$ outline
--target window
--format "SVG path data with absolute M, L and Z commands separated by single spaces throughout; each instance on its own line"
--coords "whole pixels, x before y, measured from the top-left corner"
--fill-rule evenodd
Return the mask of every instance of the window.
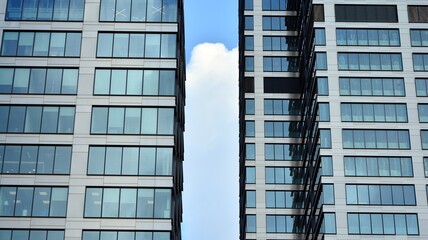
M 5 174 L 70 174 L 70 165 L 72 153 L 72 147 L 68 146 L 28 145 L 0 145 L 0 173 Z
M 400 34 L 398 29 L 336 29 L 336 40 L 338 46 L 400 46 Z
M 419 120 L 421 122 L 428 122 L 428 104 L 418 104 Z
M 26 0 L 23 4 L 23 1 L 9 0 L 8 1 L 6 13 L 6 20 L 35 21 L 35 20 L 42 21 L 83 21 L 84 9 L 84 0 L 76 0 L 70 1 L 58 0 L 51 0 L 47 1 L 41 0 Z
M 245 59 L 245 71 L 249 72 L 253 72 L 254 70 L 254 57 L 252 56 L 245 56 L 244 61 Z
M 342 132 L 343 142 L 343 148 L 364 149 L 410 149 L 410 145 L 409 132 L 408 130 L 348 130 L 344 129 Z
M 2 81 L 0 84 L 0 93 L 9 94 L 47 94 L 45 95 L 54 94 L 77 94 L 78 73 L 78 69 L 50 68 L 0 68 L 0 76 L 2 76 Z
M 30 106 L 14 105 L 10 106 L 4 105 L 0 105 L 0 127 L 0 132 L 5 133 L 31 133 L 54 134 L 71 134 L 74 130 L 74 122 L 75 106 L 33 106 L 35 105 Z
M 301 129 L 302 123 L 300 122 L 291 122 L 271 121 L 265 121 L 264 123 L 265 137 L 286 138 L 296 138 L 301 136 Z
M 128 33 L 124 32 L 108 33 L 98 33 L 97 57 L 102 58 L 172 58 L 176 58 L 176 51 L 177 45 L 176 34 L 170 34 Z
M 343 122 L 407 122 L 407 109 L 406 104 L 386 104 L 378 103 L 380 104 L 360 103 L 341 103 L 341 118 Z
M 263 50 L 266 51 L 297 51 L 298 49 L 298 38 L 294 36 L 263 36 Z
M 265 178 L 266 184 L 302 184 L 302 179 L 292 176 L 300 170 L 299 168 L 278 167 L 266 167 L 265 172 Z
M 336 234 L 336 217 L 335 213 L 323 213 L 323 223 L 322 223 L 320 232 L 326 234 Z
M 255 167 L 246 167 L 246 183 L 248 184 L 252 184 L 256 183 L 256 176 Z
M 314 21 L 317 22 L 323 22 L 325 21 L 324 10 L 324 5 L 322 4 L 313 4 L 313 11 Z
M 160 232 L 138 231 L 110 231 L 112 230 L 104 231 L 83 230 L 83 236 L 82 240 L 138 240 L 171 240 L 171 232 Z
M 315 60 L 316 58 L 315 68 L 318 70 L 327 70 L 328 66 L 327 61 L 327 53 L 325 52 L 318 52 L 317 51 Z
M 264 114 L 267 115 L 300 115 L 301 107 L 301 101 L 296 99 L 297 100 L 289 99 L 291 100 L 285 99 L 265 99 L 264 102 Z
M 2 207 L 0 211 L 0 216 L 44 217 L 66 217 L 68 192 L 68 188 L 64 187 L 50 187 L 12 186 L 0 186 L 0 196 Z
M 326 205 L 334 205 L 335 203 L 334 185 L 332 184 L 322 184 L 322 203 Z
M 428 96 L 428 78 L 418 78 L 420 79 L 415 79 L 416 85 L 416 95 L 421 97 L 425 97 Z
M 173 134 L 174 128 L 174 109 L 170 108 L 120 107 L 99 107 L 97 106 L 92 108 L 91 134 L 110 134 L 151 135 L 169 135 Z
M 244 89 L 245 93 L 254 93 L 254 78 L 252 77 L 245 77 L 244 80 Z
M 254 49 L 254 36 L 245 36 L 244 39 L 244 49 L 247 51 L 253 51 Z
M 322 176 L 333 176 L 333 161 L 331 156 L 321 156 L 321 172 Z
M 253 16 L 244 16 L 244 30 L 254 30 L 254 21 Z
M 405 96 L 404 78 L 348 78 L 340 77 L 339 79 L 340 95 L 343 96 Z
M 295 226 L 295 222 L 304 222 L 305 217 L 304 216 L 294 215 L 266 215 L 266 232 L 269 233 L 303 233 L 303 229 L 294 227 Z
M 255 122 L 253 121 L 245 121 L 245 137 L 255 137 Z
M 325 46 L 326 44 L 326 36 L 325 29 L 323 28 L 316 28 L 315 30 L 314 28 L 315 34 L 315 45 L 318 46 Z
M 169 176 L 172 174 L 173 162 L 173 149 L 164 147 L 137 147 L 89 146 L 88 175 L 126 175 L 137 176 L 135 175 L 144 176 Z
M 296 144 L 265 144 L 265 160 L 268 161 L 297 161 L 301 160 L 302 149 L 302 145 Z
M 249 11 L 253 10 L 253 0 L 245 0 L 244 3 L 244 10 L 251 10 Z
M 291 16 L 284 17 L 280 16 L 263 16 L 262 22 L 263 30 L 266 31 L 291 31 L 296 30 L 297 24 L 297 17 Z
M 304 194 L 304 192 L 292 191 L 266 191 L 266 208 L 270 208 L 285 209 L 283 208 L 292 209 L 297 209 L 304 208 L 304 201 L 296 201 L 295 199 Z
M 251 143 L 246 143 L 245 146 L 245 160 L 255 160 L 255 144 Z
M 262 7 L 263 11 L 293 11 L 297 10 L 298 6 L 297 4 L 292 1 L 286 0 L 263 0 L 262 3 Z
M 354 235 L 352 234 L 371 235 L 419 235 L 417 214 L 402 214 L 380 213 L 348 213 L 347 217 L 348 219 L 348 233 Z
M 422 53 L 418 54 L 414 53 L 413 56 L 413 61 L 414 71 L 428 71 L 428 53 Z
M 263 80 L 263 87 L 264 93 L 279 93 L 300 94 L 302 90 L 301 91 L 302 86 L 300 82 L 300 79 L 295 77 L 264 77 Z
M 172 96 L 175 94 L 176 76 L 175 70 L 153 70 L 131 69 L 95 69 L 95 76 L 94 95 L 149 95 Z
M 428 157 L 424 157 L 423 159 L 424 163 L 425 177 L 428 177 Z
M 318 77 L 316 78 L 317 82 L 318 95 L 321 96 L 327 96 L 329 95 L 328 78 L 326 77 Z
M 250 190 L 252 191 L 247 190 L 249 191 L 246 191 L 246 208 L 255 208 L 256 206 L 256 191 Z
M 178 11 L 177 0 L 162 0 L 158 1 L 136 0 L 131 1 L 109 0 L 102 0 L 100 8 L 100 21 L 133 22 L 177 22 L 177 15 Z
M 412 23 L 428 23 L 428 6 L 408 6 L 408 12 L 409 22 Z
M 84 217 L 95 218 L 171 218 L 171 199 L 172 193 L 171 189 L 130 188 L 101 188 L 90 187 L 86 188 L 85 209 Z
M 329 103 L 318 103 L 318 109 L 319 121 L 324 122 L 329 122 L 330 120 L 330 112 Z
M 346 184 L 346 194 L 347 204 L 351 205 L 355 204 L 362 205 L 382 205 L 415 206 L 416 204 L 415 189 L 413 185 L 356 185 Z
M 323 148 L 328 149 L 332 147 L 331 134 L 331 130 L 329 129 L 320 129 L 319 132 L 320 147 Z
M 344 159 L 345 176 L 352 176 L 385 177 L 413 177 L 413 170 L 412 159 L 409 157 L 392 157 L 360 156 L 356 157 L 352 156 L 345 156 Z
M 338 53 L 338 58 L 339 70 L 362 71 L 401 71 L 403 70 L 401 54 L 399 53 Z
M 254 103 L 255 105 L 254 99 L 245 99 L 245 114 L 248 115 L 254 115 L 255 113 L 255 107 Z
M 428 29 L 412 29 L 410 30 L 411 40 L 411 45 L 414 47 L 424 47 L 428 46 Z
M 30 230 L 20 229 L 0 229 L 0 236 L 2 240 L 19 240 L 23 239 L 38 240 L 64 240 L 64 230 L 56 230 L 34 229 Z
M 298 70 L 298 58 L 294 57 L 263 57 L 263 68 L 264 72 L 297 72 Z
M 422 145 L 422 149 L 428 149 L 428 130 L 421 130 L 421 135 Z
M 256 231 L 256 215 L 246 215 L 246 232 L 249 233 L 255 233 Z
M 80 57 L 81 36 L 81 32 L 32 32 L 4 31 L 3 36 L 1 56 L 12 56 L 41 57 L 45 56 L 54 57 Z
M 335 10 L 336 22 L 387 22 L 396 23 L 398 22 L 397 7 L 396 5 L 353 5 L 347 4 L 349 5 L 335 4 Z

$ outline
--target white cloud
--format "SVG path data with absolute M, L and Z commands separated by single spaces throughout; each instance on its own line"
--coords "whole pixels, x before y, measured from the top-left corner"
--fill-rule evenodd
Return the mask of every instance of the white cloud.
M 183 198 L 184 203 L 183 240 L 201 240 L 238 239 L 239 227 L 239 209 L 238 198 L 239 194 L 238 169 L 238 70 L 238 49 L 229 50 L 222 44 L 202 43 L 193 49 L 190 61 L 187 67 L 185 152 L 184 169 L 185 180 Z

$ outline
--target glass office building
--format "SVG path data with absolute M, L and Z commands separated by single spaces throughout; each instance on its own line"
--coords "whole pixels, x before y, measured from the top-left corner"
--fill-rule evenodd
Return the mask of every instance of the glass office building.
M 0 2 L 0 179 L 0 240 L 181 240 L 182 178 L 185 81 L 183 2 L 179 0 L 6 0 Z
M 427 201 L 428 179 L 428 88 L 428 6 L 426 1 L 416 0 L 401 1 L 319 0 L 239 0 L 240 92 L 240 240 L 307 239 L 424 239 L 428 237 L 428 206 Z

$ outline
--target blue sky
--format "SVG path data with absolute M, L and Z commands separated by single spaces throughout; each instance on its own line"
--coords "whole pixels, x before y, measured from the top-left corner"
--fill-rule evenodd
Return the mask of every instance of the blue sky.
M 185 141 L 183 209 L 182 240 L 239 240 L 239 202 L 238 125 L 238 53 L 237 49 L 238 29 L 237 23 L 238 15 L 237 8 L 238 0 L 218 0 L 214 1 L 198 0 L 184 0 L 185 7 L 187 75 L 186 88 L 186 118 Z

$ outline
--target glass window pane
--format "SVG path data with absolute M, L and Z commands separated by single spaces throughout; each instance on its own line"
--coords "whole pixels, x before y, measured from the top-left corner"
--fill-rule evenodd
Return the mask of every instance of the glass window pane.
M 103 0 L 101 1 L 100 12 L 100 21 L 114 21 L 115 17 L 117 14 L 117 12 L 115 8 L 115 0 Z M 142 7 L 141 5 L 141 9 L 145 9 Z
M 143 22 L 146 21 L 146 0 L 133 0 L 131 10 L 132 10 L 131 15 L 131 21 L 139 22 Z M 106 8 L 106 12 L 108 10 L 107 6 Z M 110 0 L 108 1 L 112 1 L 112 2 L 114 1 Z M 113 2 L 112 4 L 114 4 Z
M 124 126 L 124 108 L 119 108 L 111 107 L 113 108 L 109 108 L 108 127 L 108 133 L 111 134 L 123 134 Z
M 19 168 L 21 156 L 21 146 L 16 146 L 10 145 L 5 147 L 5 153 L 3 167 L 3 173 L 17 173 L 19 172 Z
M 121 171 L 122 161 L 122 147 L 107 147 L 106 153 L 105 168 L 105 174 L 108 175 L 120 175 Z
M 74 129 L 74 118 L 75 108 L 73 107 L 60 107 L 59 119 L 58 128 L 58 132 L 61 133 L 72 133 Z
M 49 174 L 53 173 L 54 159 L 55 151 L 55 147 L 53 146 L 40 146 L 39 149 L 38 159 L 37 166 L 37 174 Z
M 67 209 L 68 189 L 66 188 L 52 188 L 52 192 L 50 210 L 50 216 L 57 217 L 65 217 L 66 215 Z
M 157 133 L 160 134 L 173 134 L 174 126 L 174 109 L 170 108 L 159 108 L 158 111 L 158 129 Z
M 65 56 L 72 57 L 76 57 L 80 56 L 81 40 L 81 33 L 74 33 L 70 32 L 68 33 L 67 34 L 66 45 L 65 52 Z M 80 0 L 75 0 L 71 2 L 77 2 Z
M 161 58 L 175 58 L 176 56 L 176 45 L 177 47 L 176 35 L 172 34 L 164 34 L 162 35 L 161 44 Z
M 36 171 L 36 167 L 38 152 L 38 147 L 36 146 L 23 146 L 22 149 L 21 159 L 20 164 L 20 168 L 19 172 L 25 174 L 34 174 Z
M 84 10 L 85 1 L 83 0 L 72 0 L 74 1 L 70 1 L 69 17 L 69 21 L 81 21 L 83 20 Z
M 121 189 L 120 196 L 120 213 L 119 217 L 128 218 L 134 218 L 136 214 L 137 189 Z
M 17 190 L 16 187 L 4 187 L 4 186 L 0 188 L 0 198 L 3 206 L 4 207 L 0 208 L 0 216 L 14 216 L 15 200 Z M 0 236 L 2 236 L 1 233 Z
M 112 70 L 111 75 L 111 79 L 110 94 L 113 95 L 125 95 L 126 90 L 127 72 L 126 70 Z
M 32 56 L 33 48 L 33 44 L 34 32 L 21 32 L 19 38 L 18 46 L 18 50 L 17 55 L 20 56 Z M 28 1 L 33 2 L 33 3 L 37 1 L 28 0 L 25 2 L 30 2 Z
M 109 188 L 105 188 L 104 191 L 103 198 L 102 217 L 118 217 L 119 209 L 119 190 L 121 189 Z
M 40 132 L 41 124 L 42 111 L 42 107 L 36 107 L 30 106 L 32 107 L 27 107 L 26 117 L 25 122 L 25 128 L 24 132 L 29 133 L 38 133 Z
M 173 149 L 171 148 L 157 148 L 156 165 L 156 175 L 170 175 L 172 174 L 173 154 Z
M 142 110 L 141 129 L 141 133 L 144 134 L 156 134 L 157 132 L 157 110 L 159 109 L 153 108 L 143 108 Z
M 142 91 L 143 83 L 142 84 L 143 78 L 143 71 L 141 70 L 128 70 L 127 83 L 127 90 L 126 94 L 129 95 L 142 95 Z
M 151 218 L 153 217 L 154 207 L 154 189 L 138 189 L 137 210 L 137 218 Z
M 108 108 L 98 107 L 94 107 L 93 109 L 91 127 L 91 133 L 106 133 L 107 131 L 107 124 L 108 112 Z
M 358 214 L 348 214 L 348 233 L 351 234 L 358 234 L 360 233 L 359 224 L 359 218 Z
M 114 36 L 113 53 L 113 57 L 121 58 L 128 57 L 128 50 L 129 38 L 129 34 L 127 34 L 115 33 Z
M 0 76 L 2 76 L 2 80 L 0 83 L 0 93 L 11 93 L 12 91 L 12 87 L 14 75 L 14 69 L 12 68 L 0 68 Z
M 64 69 L 63 74 L 62 93 L 63 94 L 76 94 L 77 92 L 78 73 L 78 69 Z
M 10 109 L 9 115 L 8 132 L 11 132 L 22 133 L 24 129 L 24 123 L 26 108 L 25 106 L 11 106 Z
M 112 57 L 113 41 L 113 34 L 111 33 L 99 33 L 98 36 L 97 56 L 98 57 Z
M 49 216 L 50 197 L 51 193 L 51 188 L 48 188 L 36 187 L 34 193 L 34 199 L 32 216 Z
M 65 45 L 66 37 L 66 33 L 52 32 L 51 35 L 50 43 L 49 56 L 64 56 Z
M 89 150 L 88 169 L 88 174 L 102 174 L 104 173 L 105 153 L 105 147 L 90 147 Z
M 171 216 L 171 190 L 167 189 L 156 189 L 155 192 L 155 201 L 154 218 L 170 218 Z
M 129 57 L 134 58 L 140 58 L 144 57 L 144 55 L 145 49 L 144 51 L 145 43 L 145 34 L 130 34 L 129 53 Z
M 157 70 L 145 70 L 144 73 L 143 93 L 143 95 L 158 95 L 159 83 L 159 71 Z
M 3 36 L 2 49 L 2 56 L 16 56 L 18 43 L 19 32 L 4 32 Z
M 123 149 L 122 168 L 122 175 L 137 175 L 138 173 L 139 152 L 139 149 L 136 147 L 126 147 L 124 148 Z
M 57 146 L 56 149 L 55 156 L 55 160 L 54 173 L 57 174 L 69 174 L 70 172 L 70 165 L 72 153 L 72 149 L 73 148 L 64 146 L 64 147 Z
M 18 187 L 17 192 L 17 194 L 15 204 L 15 216 L 31 216 L 32 208 L 33 196 L 33 192 L 34 188 L 30 187 Z
M 57 131 L 58 116 L 59 108 L 57 107 L 43 107 L 42 125 L 41 132 L 44 133 L 56 133 Z
M 102 203 L 101 205 L 103 189 L 101 188 L 87 188 L 86 192 L 85 203 L 85 212 L 84 216 L 87 217 L 101 217 L 101 209 Z
M 140 132 L 140 127 L 141 109 L 139 108 L 126 108 L 125 119 L 125 134 L 139 134 Z
M 159 34 L 146 34 L 145 56 L 147 58 L 159 58 L 160 56 L 160 49 L 161 45 L 160 42 L 161 35 Z M 149 2 L 154 0 L 148 0 Z
M 59 94 L 61 93 L 61 89 L 63 70 L 61 69 L 47 69 L 46 82 L 45 94 Z
M 50 35 L 52 35 L 48 32 L 36 32 L 35 35 L 34 47 L 33 52 L 33 56 L 48 56 L 49 49 Z
M 407 230 L 407 234 L 411 235 L 415 235 L 419 234 L 419 232 L 417 216 L 416 214 L 406 214 Z
M 174 95 L 175 93 L 175 80 L 176 74 L 175 76 L 175 71 L 169 70 L 164 70 L 160 71 L 160 76 L 159 83 L 160 81 L 159 88 L 159 95 Z
M 25 240 L 29 238 L 29 231 L 27 230 L 13 230 L 12 233 L 12 240 Z
M 53 19 L 56 20 L 67 20 L 68 16 L 68 14 L 69 0 L 55 0 L 54 11 Z
M 97 69 L 96 72 L 95 77 L 94 94 L 103 94 L 108 95 L 110 92 L 110 76 L 111 70 L 109 70 Z
M 154 148 L 142 147 L 144 148 L 140 148 L 140 156 L 139 171 L 139 175 L 155 175 L 156 154 L 156 149 Z

